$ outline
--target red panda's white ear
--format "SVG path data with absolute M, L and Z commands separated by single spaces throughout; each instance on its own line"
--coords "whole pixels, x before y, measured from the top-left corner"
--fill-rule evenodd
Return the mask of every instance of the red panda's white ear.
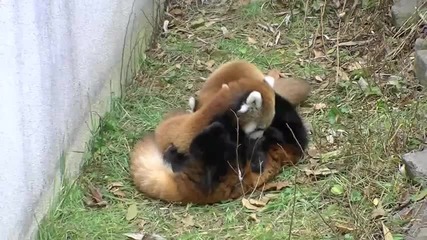
M 267 76 L 264 77 L 264 81 L 268 83 L 271 87 L 274 87 L 275 81 L 276 80 L 272 77 L 267 75 Z
M 262 105 L 262 98 L 261 93 L 257 91 L 254 91 L 250 93 L 246 100 L 246 102 L 249 106 L 249 107 L 253 108 L 260 109 Z
M 238 111 L 238 113 L 245 113 L 249 111 L 250 110 L 260 109 L 262 106 L 262 97 L 259 91 L 254 91 L 250 93 L 245 102 Z

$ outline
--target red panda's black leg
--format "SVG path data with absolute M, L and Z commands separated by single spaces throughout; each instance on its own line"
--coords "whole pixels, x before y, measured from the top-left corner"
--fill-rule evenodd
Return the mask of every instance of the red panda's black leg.
M 232 142 L 229 134 L 223 124 L 219 122 L 214 122 L 203 130 L 201 133 L 197 135 L 190 145 L 190 155 L 195 159 L 203 162 L 205 174 L 204 178 L 201 183 L 202 189 L 207 193 L 213 190 L 218 183 L 221 176 L 226 174 L 228 167 L 227 161 L 235 159 L 235 150 L 237 146 L 234 142 Z
M 186 165 L 186 164 L 190 158 L 189 154 L 183 153 L 179 153 L 176 147 L 172 145 L 170 145 L 166 150 L 163 155 L 164 161 L 169 164 L 170 164 L 173 171 L 174 172 L 178 172 L 182 170 Z

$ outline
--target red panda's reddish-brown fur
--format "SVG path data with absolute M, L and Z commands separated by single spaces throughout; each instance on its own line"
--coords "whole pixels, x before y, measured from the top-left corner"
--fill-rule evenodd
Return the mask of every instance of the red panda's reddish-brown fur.
M 143 193 L 148 197 L 168 202 L 183 203 L 209 204 L 231 199 L 235 199 L 256 189 L 261 187 L 278 174 L 283 166 L 292 165 L 296 164 L 300 156 L 298 151 L 293 145 L 272 146 L 268 152 L 268 159 L 262 174 L 251 172 L 249 165 L 241 166 L 243 179 L 241 182 L 235 169 L 230 169 L 219 184 L 211 194 L 205 194 L 199 189 L 195 183 L 201 177 L 203 173 L 197 170 L 197 166 L 188 168 L 184 171 L 174 173 L 169 165 L 164 162 L 162 153 L 156 144 L 152 135 L 148 135 L 136 144 L 131 155 L 130 170 L 133 181 L 138 190 Z
M 231 109 L 233 102 L 236 98 L 237 93 L 251 92 L 258 89 L 262 89 L 263 82 L 252 81 L 248 81 L 245 79 L 240 79 L 223 85 L 223 87 L 212 96 L 210 100 L 196 111 L 191 113 L 179 114 L 174 113 L 170 114 L 168 118 L 161 122 L 155 130 L 155 138 L 159 148 L 163 151 L 167 149 L 172 143 L 177 148 L 179 152 L 187 152 L 191 142 L 198 133 L 210 123 L 215 116 L 223 114 Z M 270 124 L 274 115 L 274 91 L 266 89 L 265 93 L 273 95 L 271 97 L 263 98 L 263 104 L 268 107 L 269 116 L 265 119 L 267 125 Z
M 190 103 L 190 108 L 194 111 L 198 111 L 215 97 L 215 95 L 220 89 L 222 84 L 227 84 L 239 82 L 239 87 L 233 90 L 234 97 L 239 95 L 256 91 L 261 95 L 262 103 L 261 108 L 256 111 L 250 111 L 239 114 L 239 124 L 245 129 L 246 124 L 256 124 L 255 128 L 259 127 L 264 128 L 271 123 L 275 113 L 274 108 L 275 94 L 273 89 L 274 79 L 269 81 L 265 80 L 265 75 L 255 65 L 244 60 L 234 60 L 221 65 L 209 76 L 198 92 L 197 100 L 193 99 L 194 103 Z
M 254 189 L 262 186 L 278 174 L 283 166 L 296 164 L 303 153 L 293 145 L 272 145 L 267 152 L 267 159 L 262 174 L 251 171 L 250 163 L 243 166 L 242 173 L 243 179 L 239 180 L 238 174 L 230 167 L 226 175 L 221 177 L 219 183 L 210 194 L 204 193 L 196 184 L 203 176 L 202 166 L 190 166 L 179 172 L 173 172 L 171 167 L 163 158 L 164 151 L 172 144 L 181 152 L 187 152 L 192 139 L 211 121 L 214 115 L 227 110 L 236 93 L 254 90 L 259 90 L 259 83 L 264 84 L 262 79 L 265 75 L 256 73 L 255 77 L 261 81 L 248 81 L 240 78 L 235 81 L 234 77 L 241 76 L 242 70 L 235 69 L 232 73 L 237 75 L 226 78 L 227 87 L 223 87 L 214 91 L 202 93 L 203 103 L 194 113 L 174 112 L 166 115 L 164 121 L 157 127 L 154 135 L 147 136 L 138 142 L 131 153 L 130 170 L 133 181 L 138 190 L 150 197 L 168 202 L 207 204 L 240 197 Z M 282 79 L 270 72 L 269 75 L 276 79 L 274 91 L 289 101 L 292 105 L 297 105 L 308 97 L 310 90 L 309 85 L 299 80 L 293 80 L 280 83 Z M 263 97 L 263 104 L 271 105 L 273 109 L 267 111 L 274 112 L 274 92 L 268 92 L 267 97 Z M 252 88 L 248 87 L 248 82 L 253 82 Z M 241 81 L 246 81 L 242 86 Z

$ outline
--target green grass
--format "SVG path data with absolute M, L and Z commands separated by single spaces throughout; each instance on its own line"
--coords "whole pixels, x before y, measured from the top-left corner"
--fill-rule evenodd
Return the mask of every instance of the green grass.
M 238 8 L 235 12 L 224 15 L 225 6 L 209 5 L 202 7 L 203 12 L 192 6 L 186 8 L 184 19 L 174 21 L 175 27 L 167 36 L 159 39 L 159 48 L 151 50 L 142 65 L 141 73 L 135 84 L 129 87 L 125 99 L 114 103 L 113 111 L 104 117 L 90 144 L 88 160 L 79 179 L 73 184 L 65 184 L 59 203 L 40 225 L 39 239 L 125 239 L 124 233 L 137 232 L 141 221 L 145 222 L 143 231 L 177 239 L 288 239 L 290 233 L 293 239 L 380 239 L 382 235 L 381 221 L 391 229 L 395 237 L 402 233 L 407 222 L 392 217 L 399 199 L 405 194 L 413 195 L 418 191 L 398 170 L 401 154 L 419 147 L 422 143 L 427 125 L 424 114 L 427 110 L 427 101 L 418 97 L 410 81 L 399 80 L 398 84 L 385 85 L 385 80 L 378 80 L 366 69 L 347 72 L 351 80 L 335 80 L 336 53 L 329 54 L 327 59 L 312 59 L 307 48 L 308 37 L 320 28 L 319 13 L 311 13 L 315 18 L 306 18 L 302 11 L 294 16 L 290 25 L 280 27 L 282 34 L 278 45 L 267 45 L 275 40 L 276 35 L 258 28 L 257 24 L 280 24 L 284 17 L 271 14 L 287 10 L 267 2 L 261 1 Z M 275 68 L 292 75 L 306 78 L 313 86 L 313 92 L 308 101 L 300 109 L 303 117 L 312 125 L 311 148 L 316 148 L 321 156 L 318 160 L 308 156 L 295 168 L 285 169 L 276 179 L 291 181 L 296 186 L 279 190 L 263 211 L 256 213 L 259 223 L 250 219 L 251 211 L 244 209 L 239 201 L 229 201 L 209 206 L 179 206 L 149 199 L 134 189 L 129 175 L 128 156 L 135 142 L 157 126 L 164 113 L 177 108 L 186 108 L 187 100 L 203 83 L 200 77 L 207 77 L 209 73 L 206 64 L 210 59 L 215 61 L 214 69 L 220 64 L 236 58 L 252 61 L 265 71 Z M 90 184 L 99 188 L 108 204 L 106 208 L 87 208 L 83 200 L 89 192 L 88 188 Z M 316 165 L 339 171 L 338 173 L 315 180 L 307 177 L 302 170 Z M 205 22 L 214 21 L 211 29 L 204 27 L 189 30 L 192 34 L 174 31 L 179 28 L 183 29 L 193 20 L 203 16 Z M 371 219 L 375 198 L 379 199 L 388 213 L 382 220 Z M 341 66 L 359 59 L 360 51 L 341 50 Z M 125 197 L 115 196 L 107 187 L 114 182 L 121 182 Z M 138 207 L 137 218 L 126 220 L 127 208 L 136 203 Z M 363 91 L 356 83 L 361 75 L 368 82 L 369 88 Z M 335 226 L 338 222 L 353 229 L 347 233 L 340 233 Z M 222 37 L 221 25 L 233 33 L 230 39 Z M 195 226 L 187 226 L 181 221 L 191 215 Z M 325 24 L 325 32 L 332 37 L 336 32 Z M 343 190 L 338 194 L 331 193 L 331 189 L 338 186 Z M 327 107 L 316 110 L 313 106 L 322 102 Z M 323 83 L 313 80 L 316 75 L 324 77 Z M 248 43 L 247 36 L 255 39 L 258 43 Z M 395 69 L 391 74 L 398 75 L 401 69 Z M 334 43 L 329 43 L 325 48 L 332 48 Z

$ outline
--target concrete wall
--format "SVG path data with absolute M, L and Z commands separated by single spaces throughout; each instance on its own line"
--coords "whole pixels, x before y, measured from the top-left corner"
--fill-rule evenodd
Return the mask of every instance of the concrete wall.
M 0 180 L 0 239 L 26 239 L 34 237 L 38 221 L 42 218 L 59 187 L 64 176 L 74 178 L 78 172 L 86 142 L 90 137 L 90 128 L 94 128 L 100 115 L 108 110 L 111 93 L 120 94 L 121 87 L 131 76 L 151 36 L 151 30 L 163 3 L 158 0 L 94 0 L 90 1 L 68 0 L 42 1 L 32 0 L 2 0 L 0 4 Z M 125 49 L 124 56 L 122 63 L 122 49 Z

